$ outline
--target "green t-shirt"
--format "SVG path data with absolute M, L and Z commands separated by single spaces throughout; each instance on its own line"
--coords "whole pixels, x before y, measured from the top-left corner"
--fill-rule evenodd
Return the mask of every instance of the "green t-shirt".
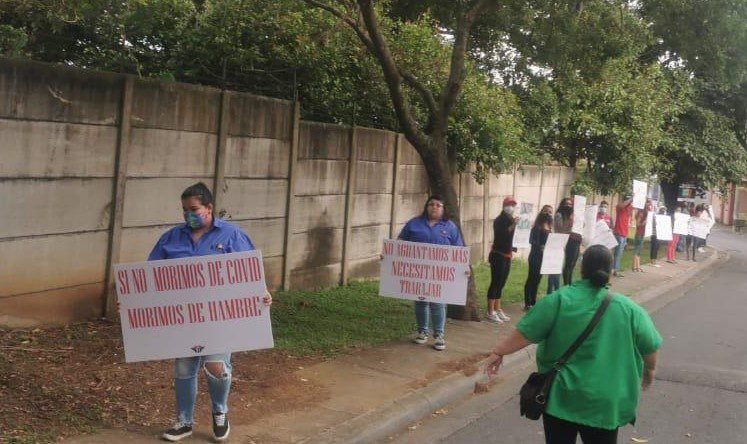
M 660 347 L 662 340 L 647 312 L 640 306 L 623 295 L 615 294 L 599 323 L 582 345 L 578 348 L 558 374 L 552 386 L 546 412 L 556 417 L 572 422 L 603 429 L 615 429 L 634 420 L 642 380 L 643 366 L 643 356 L 653 353 Z M 516 327 L 530 341 L 538 344 L 536 356 L 539 373 L 547 372 L 584 330 L 605 297 L 607 290 L 593 287 L 588 280 L 583 280 L 564 287 L 540 300 L 523 318 Z

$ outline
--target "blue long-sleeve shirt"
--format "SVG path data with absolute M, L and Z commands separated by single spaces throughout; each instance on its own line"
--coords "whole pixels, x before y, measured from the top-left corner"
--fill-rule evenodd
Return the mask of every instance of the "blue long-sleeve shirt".
M 164 233 L 154 247 L 147 260 L 157 260 L 221 254 L 255 250 L 255 248 L 249 237 L 239 227 L 215 217 L 213 227 L 200 238 L 196 243 L 192 241 L 191 235 L 192 231 L 186 224 L 181 224 Z
M 407 241 L 436 244 L 441 245 L 465 246 L 458 228 L 452 221 L 443 219 L 439 221 L 431 227 L 428 222 L 427 216 L 421 215 L 408 221 L 399 234 L 398 239 Z

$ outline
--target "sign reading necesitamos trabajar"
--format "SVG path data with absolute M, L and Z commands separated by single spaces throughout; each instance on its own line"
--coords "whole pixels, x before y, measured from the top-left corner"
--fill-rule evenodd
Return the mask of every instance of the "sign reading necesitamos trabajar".
M 274 347 L 271 326 L 269 308 L 265 307 L 263 300 L 266 290 L 264 270 L 260 251 L 245 252 L 114 265 L 114 273 L 122 328 L 126 362 L 164 359 L 268 348 Z
M 420 301 L 434 302 L 461 305 L 466 305 L 467 280 L 470 267 L 470 248 L 462 247 L 384 239 L 379 292 L 381 296 Z

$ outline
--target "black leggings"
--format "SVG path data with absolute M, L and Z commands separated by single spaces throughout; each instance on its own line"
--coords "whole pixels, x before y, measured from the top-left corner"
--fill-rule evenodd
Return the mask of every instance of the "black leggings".
M 655 234 L 651 236 L 650 258 L 652 260 L 656 260 L 658 257 L 659 243 Z
M 487 295 L 487 299 L 500 299 L 510 271 L 511 263 L 511 259 L 504 256 L 498 253 L 492 252 L 489 255 L 489 261 L 491 268 L 491 280 Z
M 570 285 L 572 282 L 573 271 L 576 265 L 579 255 L 580 246 L 581 242 L 574 239 L 568 239 L 565 249 L 565 259 L 562 273 L 564 285 Z
M 543 420 L 545 439 L 546 444 L 575 444 L 577 436 L 579 433 L 584 444 L 617 444 L 618 429 L 610 430 L 587 426 L 571 422 L 544 413 Z
M 534 253 L 534 246 L 533 249 L 529 256 L 528 261 L 529 267 L 527 279 L 524 288 L 524 303 L 526 307 L 535 305 L 539 286 L 542 276 L 540 273 L 541 269 L 542 257 L 543 257 L 542 253 Z

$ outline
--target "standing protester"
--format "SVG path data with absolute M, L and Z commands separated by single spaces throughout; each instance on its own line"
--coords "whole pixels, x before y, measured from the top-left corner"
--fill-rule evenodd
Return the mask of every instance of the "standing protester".
M 618 428 L 635 421 L 640 389 L 646 390 L 654 380 L 658 350 L 663 340 L 646 310 L 621 294 L 614 294 L 595 328 L 564 365 L 560 366 L 549 392 L 543 418 L 545 439 L 547 443 L 575 443 L 578 433 L 584 443 L 604 444 L 617 442 Z M 503 361 L 503 357 L 522 349 L 532 343 L 539 344 L 536 353 L 538 372 L 547 373 L 582 333 L 607 296 L 612 258 L 610 251 L 605 246 L 595 245 L 587 249 L 583 257 L 581 271 L 583 279 L 540 300 L 532 310 L 527 313 L 508 337 L 496 346 L 488 360 L 486 371 L 489 377 L 495 375 Z
M 569 237 L 565 247 L 565 254 L 562 272 L 563 280 L 564 285 L 570 285 L 572 282 L 573 271 L 578 260 L 582 238 L 581 234 L 572 232 L 574 220 L 573 209 L 573 201 L 569 198 L 564 198 L 559 207 L 556 216 L 554 224 L 555 232 L 564 233 L 568 233 Z
M 684 252 L 686 249 L 687 234 L 685 234 L 680 236 L 678 244 L 676 248 L 677 252 Z M 684 214 L 690 214 L 687 210 L 687 206 L 685 202 L 680 202 L 677 209 L 679 213 L 680 212 Z
M 148 260 L 160 260 L 212 255 L 255 250 L 250 238 L 239 228 L 214 216 L 214 203 L 212 194 L 205 184 L 200 182 L 185 189 L 181 196 L 181 201 L 185 223 L 177 226 L 163 234 L 149 255 Z M 216 441 L 226 440 L 230 432 L 230 426 L 227 415 L 232 372 L 231 353 L 222 353 L 213 355 L 176 358 L 174 368 L 174 388 L 176 397 L 177 423 L 161 436 L 167 441 L 177 441 L 192 435 L 199 371 L 203 371 L 207 380 L 208 389 L 212 402 L 213 436 Z M 264 303 L 269 306 L 272 302 L 272 297 L 268 292 L 264 298 Z
M 696 251 L 702 251 L 701 245 L 702 241 L 700 238 L 698 238 L 693 235 L 688 235 L 687 239 L 686 248 L 687 252 L 686 252 L 688 261 L 692 256 L 692 261 L 696 261 Z M 691 214 L 691 217 L 695 217 L 702 218 L 702 214 L 704 210 L 702 205 L 698 205 L 693 207 Z M 691 205 L 695 205 L 692 202 Z
M 708 227 L 709 231 L 707 235 L 706 234 L 706 239 L 702 239 L 698 251 L 702 253 L 705 252 L 704 248 L 707 244 L 707 239 L 710 235 L 710 231 L 715 224 L 715 219 L 713 214 L 712 207 L 708 204 L 703 204 L 703 210 L 701 214 L 701 218 L 705 219 L 708 223 Z
M 672 240 L 669 244 L 667 250 L 667 262 L 673 264 L 677 264 L 676 257 L 676 252 L 679 244 L 680 238 L 680 234 L 673 233 Z M 675 214 L 681 213 L 681 207 L 677 206 L 674 211 L 674 213 L 672 216 L 672 225 L 674 225 Z
M 488 304 L 487 319 L 492 322 L 501 323 L 510 321 L 510 317 L 505 314 L 501 307 L 501 301 L 502 293 L 510 272 L 512 254 L 517 250 L 513 246 L 513 238 L 518 218 L 514 216 L 516 201 L 511 195 L 503 199 L 502 212 L 495 219 L 493 223 L 494 240 L 489 257 L 489 261 L 491 269 L 491 279 L 487 294 Z
M 627 243 L 627 239 L 629 232 L 630 219 L 633 211 L 632 202 L 632 197 L 628 195 L 625 199 L 616 206 L 616 215 L 614 227 L 614 236 L 618 243 L 614 250 L 613 275 L 617 277 L 623 277 L 620 267 L 621 267 L 621 261 L 624 250 Z
M 637 210 L 635 218 L 636 218 L 636 229 L 635 233 L 632 269 L 635 272 L 643 272 L 640 261 L 640 256 L 644 240 L 645 231 L 648 218 L 648 213 L 653 210 L 653 204 L 651 200 L 647 199 L 644 209 L 640 210 Z
M 667 244 L 669 241 L 659 241 L 656 231 L 656 219 L 654 216 L 653 221 L 652 234 L 651 238 L 650 253 L 651 265 L 658 268 L 662 266 L 657 263 L 658 256 L 658 252 L 661 244 Z M 661 206 L 658 210 L 658 215 L 666 215 L 666 206 Z
M 427 199 L 422 214 L 409 220 L 400 232 L 398 239 L 405 241 L 454 246 L 465 246 L 458 227 L 451 221 L 446 218 L 444 212 L 444 201 L 440 195 L 434 194 Z M 429 319 L 432 323 L 434 335 L 433 349 L 440 351 L 445 349 L 445 338 L 446 304 L 423 301 L 414 301 L 414 308 L 419 332 L 413 341 L 418 344 L 424 344 L 428 342 L 429 332 Z
M 608 228 L 612 229 L 612 223 L 611 218 L 609 214 L 609 206 L 607 201 L 604 200 L 600 203 L 596 219 L 597 221 L 604 220 L 608 227 Z
M 552 228 L 552 206 L 545 205 L 536 218 L 530 233 L 530 243 L 531 247 L 528 260 L 529 268 L 527 279 L 524 288 L 524 310 L 526 311 L 530 309 L 535 305 L 538 289 L 541 279 L 541 274 L 540 274 L 544 248 Z

